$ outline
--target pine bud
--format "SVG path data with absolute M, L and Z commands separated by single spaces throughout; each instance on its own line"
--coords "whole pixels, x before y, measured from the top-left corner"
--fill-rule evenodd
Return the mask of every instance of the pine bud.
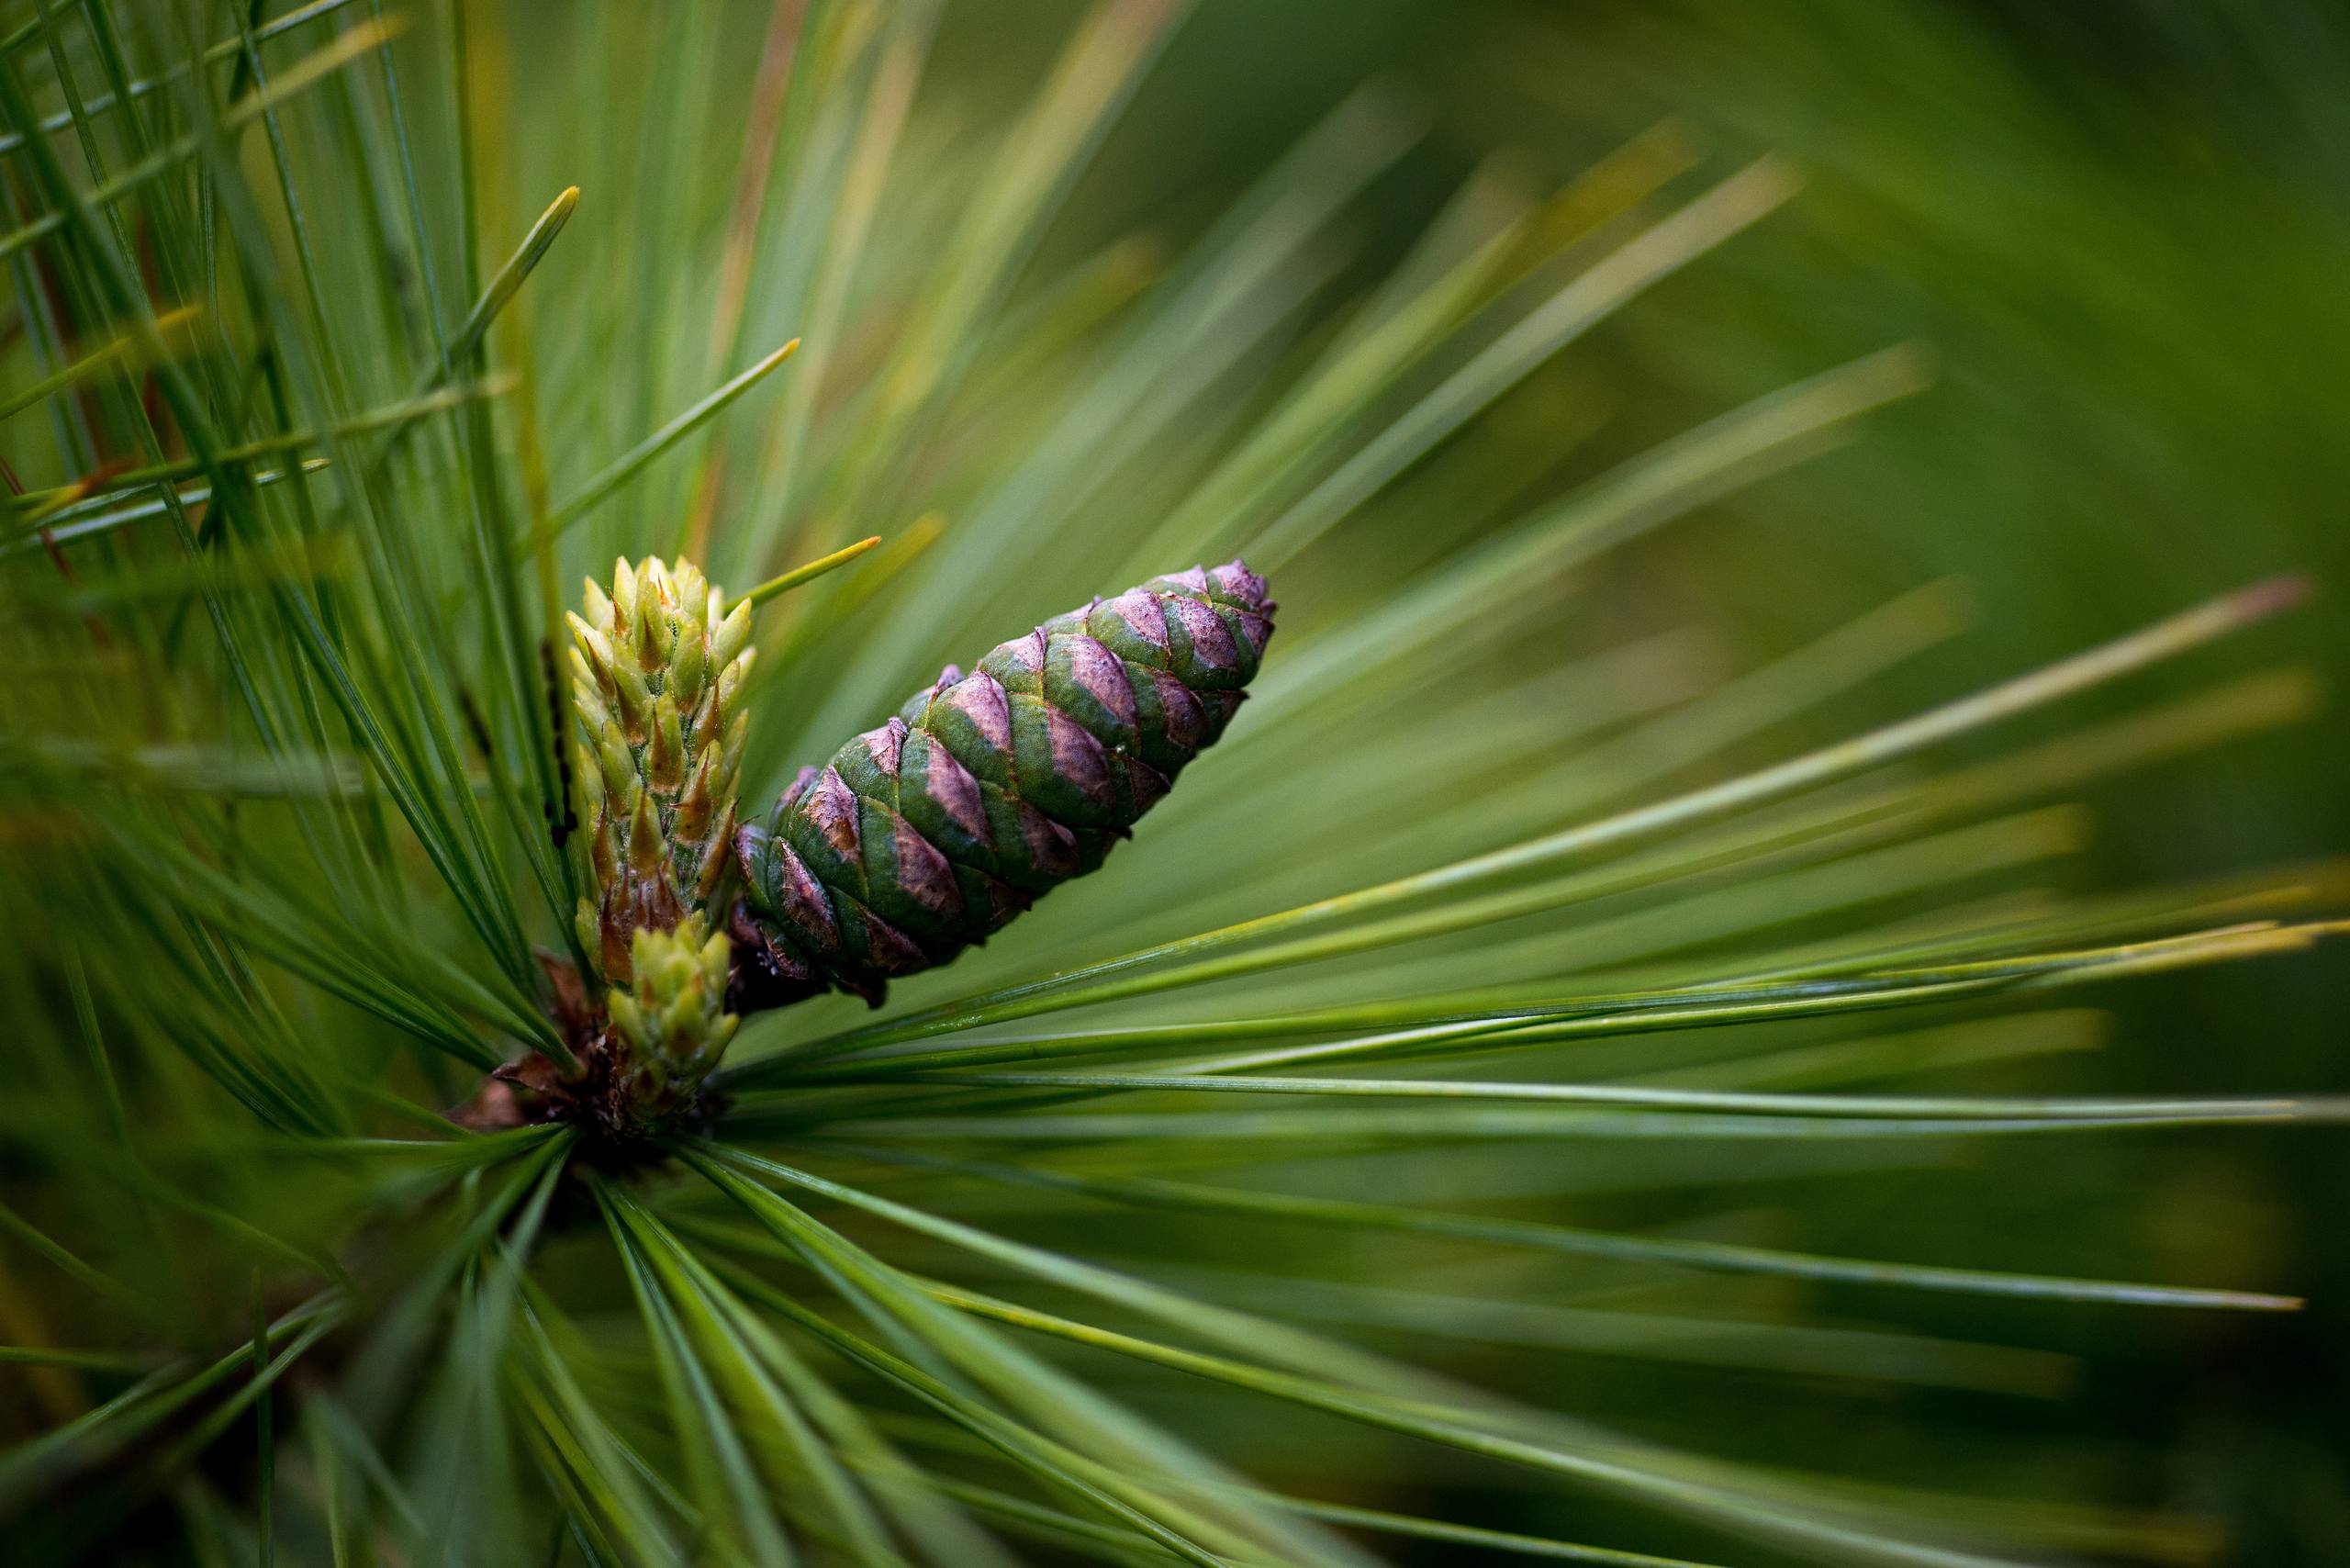
M 745 824 L 733 836 L 746 890 L 729 922 L 739 957 L 730 1002 L 740 1013 L 778 1006 L 838 988 L 879 1005 L 889 979 L 952 961 L 1059 883 L 1095 868 L 1192 757 L 1216 741 L 1245 697 L 1273 627 L 1265 582 L 1238 562 L 1209 571 L 1195 567 L 1056 618 L 989 653 L 968 678 L 952 666 L 883 725 L 850 740 L 822 770 L 805 769 L 762 824 Z
M 580 613 L 570 616 L 577 761 L 584 832 L 576 838 L 584 879 L 594 890 L 578 904 L 575 926 L 582 946 L 610 983 L 625 986 L 635 974 L 634 936 L 673 930 L 708 901 L 725 869 L 744 724 L 736 700 L 752 660 L 747 604 L 725 614 L 723 595 L 692 564 L 648 558 L 632 569 L 625 560 L 616 563 L 610 592 L 588 582 Z
M 630 989 L 614 989 L 607 998 L 611 1031 L 623 1052 L 617 1076 L 621 1101 L 639 1120 L 655 1123 L 691 1101 L 703 1078 L 718 1061 L 741 1020 L 725 1008 L 731 945 L 725 933 L 711 933 L 705 915 L 694 911 L 671 930 L 636 929 L 631 942 L 633 980 Z

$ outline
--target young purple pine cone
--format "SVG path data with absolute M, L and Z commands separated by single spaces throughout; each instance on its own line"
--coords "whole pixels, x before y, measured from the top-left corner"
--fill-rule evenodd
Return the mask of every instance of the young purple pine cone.
M 805 769 L 764 823 L 742 826 L 733 843 L 747 890 L 731 915 L 736 958 L 728 1004 L 738 1014 L 776 1007 L 838 988 L 880 1004 L 888 980 L 951 961 L 1061 882 L 1094 869 L 1193 756 L 1215 742 L 1246 696 L 1273 628 L 1265 581 L 1237 561 L 1211 570 L 1194 567 L 1061 616 L 990 651 L 968 678 L 952 666 L 885 724 L 848 741 L 822 770 Z

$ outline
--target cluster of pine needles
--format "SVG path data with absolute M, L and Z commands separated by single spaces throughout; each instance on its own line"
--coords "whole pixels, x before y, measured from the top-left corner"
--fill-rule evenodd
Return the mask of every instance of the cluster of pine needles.
M 1918 712 L 1844 727 L 1870 682 L 1962 629 L 1959 597 L 1936 584 L 1743 667 L 1700 627 L 1628 632 L 1600 609 L 1621 553 L 1678 519 L 1841 442 L 1925 378 L 1905 347 L 1825 370 L 1625 460 L 1528 488 L 1494 411 L 1596 328 L 1796 195 L 1781 162 L 1718 168 L 1677 132 L 1643 136 L 1554 193 L 1479 167 L 1391 254 L 1357 221 L 1422 129 L 1393 95 L 1358 94 L 1181 242 L 1120 241 L 1065 266 L 1038 261 L 1080 176 L 1183 17 L 1172 0 L 1102 0 L 1007 114 L 958 102 L 934 76 L 937 0 L 599 8 L 595 21 L 353 0 L 272 7 L 24 0 L 0 41 L 0 255 L 8 274 L 0 682 L 0 1507 L 10 1562 L 1354 1565 L 1386 1561 L 1993 1562 L 2087 1550 L 2176 1561 L 2199 1540 L 2191 1520 L 1834 1469 L 1818 1420 L 1950 1406 L 2012 1436 L 2028 1493 L 2033 1423 L 2079 1371 L 2032 1323 L 2293 1309 L 2244 1282 L 2073 1277 L 2030 1265 L 2067 1238 L 1809 1229 L 1810 1197 L 1908 1179 L 2030 1182 L 2043 1142 L 2328 1116 L 2311 1102 L 1952 1093 L 1931 1080 L 2018 1081 L 2104 1035 L 2078 988 L 2294 954 L 2341 927 L 2343 867 L 2260 868 L 2203 884 L 2051 892 L 2047 868 L 2081 844 L 2080 790 L 2306 717 L 2313 679 L 2210 648 L 2301 599 L 2299 583 L 2254 584 Z M 1239 554 L 1275 582 L 1283 635 L 1233 731 L 1102 871 L 871 1016 L 840 997 L 758 1015 L 729 1046 L 709 1111 L 623 1171 L 582 1158 L 560 1122 L 475 1137 L 447 1120 L 490 1069 L 556 1040 L 536 950 L 561 947 L 577 898 L 559 639 L 579 575 L 646 553 L 690 558 L 757 607 L 745 810 L 960 659 L 1097 592 Z M 1774 1391 L 1737 1434 L 1673 1418 L 1690 1390 L 1750 1378 Z

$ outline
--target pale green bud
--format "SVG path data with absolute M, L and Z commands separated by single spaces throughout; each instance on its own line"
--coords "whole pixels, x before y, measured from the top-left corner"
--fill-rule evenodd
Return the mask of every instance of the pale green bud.
M 724 841 L 734 823 L 734 794 L 747 723 L 739 705 L 750 658 L 748 606 L 725 613 L 724 594 L 690 562 L 616 561 L 609 589 L 591 582 L 582 595 L 582 612 L 570 616 L 576 722 L 597 783 L 581 787 L 596 834 L 588 846 L 605 938 L 588 946 L 607 982 L 625 983 L 634 971 L 632 933 L 642 926 L 665 927 L 712 897 L 727 868 Z

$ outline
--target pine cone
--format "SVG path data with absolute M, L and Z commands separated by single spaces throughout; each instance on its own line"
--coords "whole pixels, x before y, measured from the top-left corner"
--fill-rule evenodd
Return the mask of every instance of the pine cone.
M 591 580 L 586 586 L 582 614 L 572 614 L 575 709 L 579 734 L 577 773 L 587 829 L 578 841 L 595 896 L 581 898 L 576 916 L 578 938 L 609 982 L 623 986 L 632 978 L 632 933 L 670 930 L 709 901 L 725 868 L 747 720 L 736 701 L 752 661 L 747 602 L 725 615 L 723 596 L 692 564 L 647 558 L 632 572 L 626 560 L 617 561 L 610 596 Z
M 879 1005 L 889 979 L 952 961 L 1061 882 L 1093 869 L 1194 756 L 1221 736 L 1256 673 L 1272 628 L 1265 582 L 1238 562 L 1209 571 L 1195 567 L 1057 618 L 990 652 L 968 678 L 952 666 L 884 725 L 850 740 L 822 770 L 804 769 L 765 823 L 742 826 L 733 844 L 747 890 L 730 918 L 738 957 L 729 1002 L 739 1014 L 789 1003 L 837 987 Z

